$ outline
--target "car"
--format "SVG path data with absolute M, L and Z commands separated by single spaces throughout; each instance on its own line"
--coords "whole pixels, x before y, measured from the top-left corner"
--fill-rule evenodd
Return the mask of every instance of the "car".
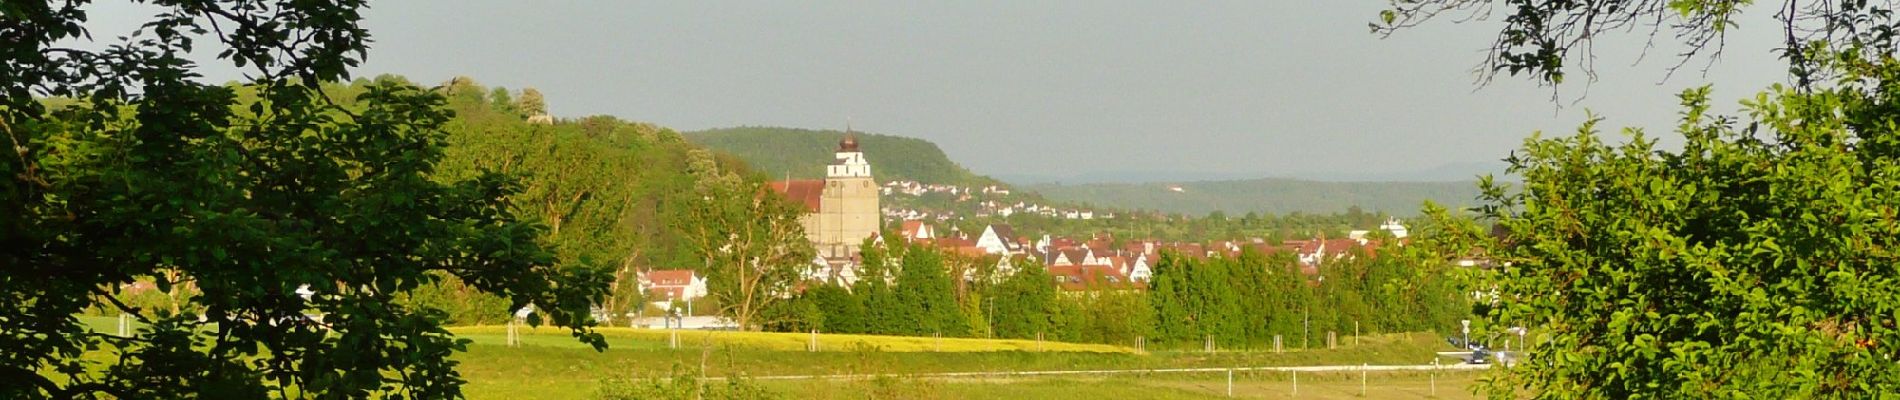
M 1469 357 L 1466 361 L 1467 364 L 1487 364 L 1490 362 L 1491 354 L 1489 350 L 1479 346 L 1474 346 Z

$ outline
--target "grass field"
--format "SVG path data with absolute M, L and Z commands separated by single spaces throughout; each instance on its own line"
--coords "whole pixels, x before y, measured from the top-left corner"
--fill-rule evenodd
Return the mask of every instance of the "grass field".
M 1075 398 L 1190 399 L 1226 396 L 1226 374 L 1192 373 L 1125 374 L 1104 376 L 1025 377 L 1004 379 L 917 379 L 905 375 L 943 372 L 1141 369 L 1313 365 L 1428 364 L 1441 344 L 1436 337 L 1421 334 L 1366 337 L 1361 344 L 1332 350 L 1272 352 L 1136 352 L 1126 347 L 1045 342 L 1040 353 L 1034 341 L 967 339 L 944 339 L 940 352 L 933 338 L 856 335 L 820 335 L 820 352 L 805 351 L 810 334 L 681 331 L 679 350 L 670 348 L 667 331 L 615 328 L 602 330 L 612 347 L 598 353 L 556 329 L 524 330 L 521 347 L 505 347 L 505 327 L 465 327 L 451 330 L 475 341 L 458 359 L 470 399 L 585 398 L 592 395 L 604 377 L 660 377 L 675 370 L 700 371 L 710 377 L 792 375 L 891 375 L 884 379 L 858 380 L 757 381 L 762 385 L 796 399 L 931 398 Z M 1432 376 L 1418 373 L 1370 373 L 1367 395 L 1371 398 L 1420 398 L 1430 394 Z M 1356 398 L 1360 386 L 1357 373 L 1302 374 L 1299 398 Z M 1285 373 L 1236 373 L 1235 395 L 1252 398 L 1276 398 L 1292 394 L 1291 377 Z M 1439 374 L 1439 398 L 1463 398 L 1474 373 Z
M 467 352 L 456 356 L 470 399 L 592 399 L 603 379 L 665 376 L 675 371 L 704 371 L 704 376 L 841 375 L 880 376 L 873 379 L 837 380 L 756 380 L 756 384 L 792 399 L 1200 399 L 1227 398 L 1226 373 L 1136 373 L 1040 377 L 926 379 L 911 375 L 946 372 L 1219 368 L 1312 365 L 1388 365 L 1429 363 L 1442 344 L 1435 335 L 1399 334 L 1363 337 L 1357 345 L 1343 337 L 1341 349 L 1264 352 L 1139 351 L 1123 346 L 1033 341 L 819 334 L 819 352 L 807 352 L 810 334 L 786 333 L 679 331 L 679 348 L 670 348 L 670 331 L 602 327 L 611 347 L 599 353 L 556 328 L 522 329 L 521 347 L 506 347 L 506 327 L 451 327 L 458 336 L 473 340 Z M 1236 372 L 1233 389 L 1237 398 L 1347 399 L 1475 398 L 1467 390 L 1479 373 L 1373 373 L 1366 375 L 1366 397 L 1360 397 L 1359 373 L 1300 373 L 1297 398 L 1289 372 Z M 81 321 L 104 333 L 117 330 L 115 317 L 81 317 Z
M 1114 353 L 1134 353 L 1134 348 L 1097 344 L 1081 344 L 1027 340 L 1014 340 L 823 334 L 817 337 L 820 351 L 844 351 L 871 350 L 887 352 L 951 352 L 1028 351 Z M 806 351 L 813 335 L 802 333 L 741 332 L 717 331 L 678 331 L 609 327 L 595 329 L 614 342 L 615 347 L 624 346 L 635 349 L 664 349 L 676 333 L 681 347 L 700 347 L 708 345 L 736 349 L 780 351 Z M 548 327 L 534 328 L 521 327 L 523 344 L 559 347 L 585 347 L 569 336 L 564 329 Z M 482 344 L 506 344 L 506 326 L 450 327 L 457 336 L 474 340 Z
M 765 382 L 763 386 L 794 399 L 1071 399 L 1228 399 L 1225 376 L 1151 376 L 1119 376 L 1096 378 L 1056 378 L 1042 379 L 931 381 L 896 378 L 892 379 L 848 382 L 819 381 Z M 1288 376 L 1235 375 L 1233 398 L 1268 399 L 1479 399 L 1466 390 L 1474 381 L 1476 373 L 1459 373 L 1434 377 L 1418 375 L 1368 375 L 1364 397 L 1360 394 L 1361 386 L 1356 373 L 1349 377 L 1339 374 L 1312 376 L 1302 374 L 1297 391 Z

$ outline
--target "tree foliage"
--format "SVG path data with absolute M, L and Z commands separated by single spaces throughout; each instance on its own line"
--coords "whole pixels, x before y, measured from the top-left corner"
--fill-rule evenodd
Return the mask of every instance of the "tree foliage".
M 1234 258 L 1202 258 L 1165 251 L 1156 266 L 1147 302 L 1154 310 L 1156 344 L 1180 346 L 1202 345 L 1211 336 L 1220 347 L 1270 347 L 1274 335 L 1280 335 L 1286 348 L 1323 346 L 1326 332 L 1347 336 L 1357 328 L 1363 333 L 1388 332 L 1445 331 L 1457 325 L 1457 319 L 1469 310 L 1464 279 L 1437 246 L 1386 246 L 1374 248 L 1377 253 L 1357 252 L 1318 264 L 1316 276 L 1307 276 L 1291 253 L 1262 254 L 1249 250 Z
M 1485 215 L 1497 221 L 1499 237 L 1461 233 L 1462 246 L 1485 252 L 1505 267 L 1494 276 L 1493 299 L 1479 308 L 1492 335 L 1514 327 L 1528 328 L 1538 345 L 1518 367 L 1504 370 L 1486 386 L 1495 398 L 1583 398 L 1688 397 L 1707 398 L 1870 398 L 1900 391 L 1895 311 L 1900 304 L 1892 242 L 1900 223 L 1895 211 L 1896 155 L 1900 65 L 1893 59 L 1895 23 L 1890 2 L 1787 0 L 1777 8 L 1793 86 L 1777 85 L 1743 102 L 1741 118 L 1713 113 L 1707 87 L 1682 92 L 1681 149 L 1665 148 L 1640 129 L 1625 129 L 1619 144 L 1602 138 L 1594 118 L 1566 137 L 1533 136 L 1508 161 L 1525 182 L 1519 192 L 1485 181 Z M 1732 21 L 1751 1 L 1403 1 L 1382 18 L 1388 26 L 1403 26 L 1445 6 L 1487 6 L 1500 2 L 1515 10 L 1493 51 L 1492 64 L 1508 70 L 1533 72 L 1546 82 L 1560 78 L 1568 50 L 1588 45 L 1590 35 L 1636 20 L 1672 21 L 1694 48 L 1736 26 Z
M 1754 0 L 1621 0 L 1593 1 L 1507 0 L 1389 0 L 1390 5 L 1370 26 L 1374 33 L 1385 35 L 1442 18 L 1470 21 L 1499 20 L 1504 23 L 1491 43 L 1480 69 L 1487 80 L 1499 73 L 1528 76 L 1541 83 L 1561 84 L 1569 71 L 1580 70 L 1594 79 L 1593 50 L 1601 37 L 1616 37 L 1618 33 L 1647 31 L 1651 41 L 1666 31 L 1685 48 L 1676 69 L 1700 56 L 1718 58 L 1726 46 L 1726 33 L 1739 28 L 1743 12 L 1774 12 L 1775 26 L 1782 33 L 1780 55 L 1789 62 L 1789 71 L 1797 87 L 1833 83 L 1845 72 L 1884 63 L 1895 47 L 1900 26 L 1890 2 L 1857 0 L 1781 0 L 1758 6 Z
M 700 201 L 689 201 L 681 206 L 691 210 L 694 219 L 691 225 L 683 227 L 696 256 L 705 261 L 699 270 L 707 273 L 709 295 L 723 305 L 720 312 L 746 329 L 760 329 L 764 324 L 778 322 L 761 319 L 774 305 L 790 297 L 794 281 L 812 262 L 816 254 L 805 235 L 799 219 L 804 211 L 803 207 L 771 192 L 758 177 L 745 175 L 721 165 L 708 150 L 696 149 L 689 153 L 689 170 L 697 180 L 691 193 L 700 196 Z
M 8 2 L 0 35 L 11 39 L 0 50 L 0 126 L 13 150 L 0 164 L 0 331 L 0 394 L 8 398 L 61 398 L 458 397 L 461 382 L 448 355 L 464 346 L 442 329 L 439 311 L 403 307 L 396 298 L 447 275 L 507 299 L 512 308 L 534 303 L 545 317 L 599 348 L 605 341 L 587 329 L 587 308 L 604 294 L 606 277 L 589 268 L 556 267 L 554 255 L 538 243 L 543 227 L 518 220 L 507 200 L 521 186 L 503 174 L 487 173 L 443 181 L 431 174 L 443 156 L 444 94 L 393 81 L 370 82 L 342 103 L 324 93 L 320 83 L 343 80 L 367 51 L 368 35 L 359 25 L 362 3 L 172 1 L 125 42 L 95 52 L 58 46 L 86 36 L 86 2 Z M 252 82 L 238 88 L 198 84 L 197 65 L 185 59 L 204 37 L 222 46 L 217 58 L 249 71 Z M 117 301 L 118 288 L 138 280 L 155 280 L 158 292 L 195 291 L 184 311 L 132 307 Z M 73 315 L 101 303 L 148 324 L 130 337 L 90 332 Z M 295 293 L 305 284 L 315 293 L 306 300 Z
M 1680 152 L 1657 150 L 1654 140 L 1633 129 L 1627 144 L 1604 144 L 1591 121 L 1574 136 L 1549 139 L 1533 137 L 1512 163 L 1527 180 L 1522 195 L 1493 194 L 1488 210 L 1510 234 L 1494 253 L 1512 264 L 1498 279 L 1499 304 L 1489 312 L 1493 332 L 1511 326 L 1529 326 L 1548 342 L 1492 389 L 1524 388 L 1550 398 L 1664 396 L 1862 398 L 1900 388 L 1892 359 L 1900 336 L 1892 313 L 1900 302 L 1892 239 L 1900 230 L 1896 214 L 1895 131 L 1890 124 L 1856 129 L 1857 118 L 1876 117 L 1851 91 L 1799 92 L 1783 88 L 1746 103 L 1752 122 L 1740 127 L 1734 119 L 1708 115 L 1707 88 L 1683 93 L 1684 117 L 1678 132 L 1688 140 Z

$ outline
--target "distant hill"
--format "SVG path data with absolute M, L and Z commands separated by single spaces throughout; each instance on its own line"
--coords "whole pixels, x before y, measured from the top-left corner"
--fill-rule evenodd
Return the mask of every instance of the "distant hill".
M 815 130 L 774 127 L 738 127 L 689 132 L 681 134 L 690 142 L 738 157 L 754 168 L 774 179 L 783 179 L 788 175 L 793 178 L 822 178 L 825 165 L 831 162 L 838 143 L 845 132 L 833 130 Z M 976 186 L 1000 184 L 997 180 L 975 174 L 950 160 L 936 144 L 920 139 L 858 132 L 859 142 L 879 181 L 912 180 L 925 183 Z
M 1502 181 L 1516 181 L 1506 170 L 1507 165 L 1501 161 L 1451 162 L 1432 167 L 1388 171 L 1345 173 L 1339 172 L 1340 168 L 1320 168 L 1308 171 L 1211 172 L 1207 171 L 1165 170 L 1098 171 L 1066 176 L 1026 174 L 997 174 L 993 176 L 1006 182 L 1022 185 L 1169 182 L 1249 180 L 1263 178 L 1279 178 L 1325 182 L 1446 182 L 1475 180 L 1477 176 L 1489 174 Z
M 1107 183 L 1068 185 L 1029 185 L 1022 188 L 1037 192 L 1049 199 L 1123 209 L 1138 209 L 1198 215 L 1219 211 L 1232 215 L 1256 212 L 1283 214 L 1294 212 L 1313 213 L 1335 213 L 1356 206 L 1365 211 L 1378 211 L 1396 215 L 1415 215 L 1423 202 L 1428 199 L 1448 207 L 1471 206 L 1479 192 L 1474 182 L 1324 182 L 1288 179 L 1261 179 L 1171 183 Z M 1182 191 L 1171 190 L 1178 185 Z

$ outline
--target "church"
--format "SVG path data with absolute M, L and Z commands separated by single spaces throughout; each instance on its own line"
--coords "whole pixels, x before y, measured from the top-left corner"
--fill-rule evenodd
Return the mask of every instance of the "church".
M 871 168 L 859 148 L 856 134 L 847 129 L 837 148 L 833 162 L 826 166 L 825 179 L 776 181 L 769 184 L 773 190 L 804 206 L 806 212 L 801 218 L 801 223 L 819 258 L 837 263 L 855 258 L 865 240 L 878 234 L 883 224 L 880 202 L 880 190 L 874 179 Z

